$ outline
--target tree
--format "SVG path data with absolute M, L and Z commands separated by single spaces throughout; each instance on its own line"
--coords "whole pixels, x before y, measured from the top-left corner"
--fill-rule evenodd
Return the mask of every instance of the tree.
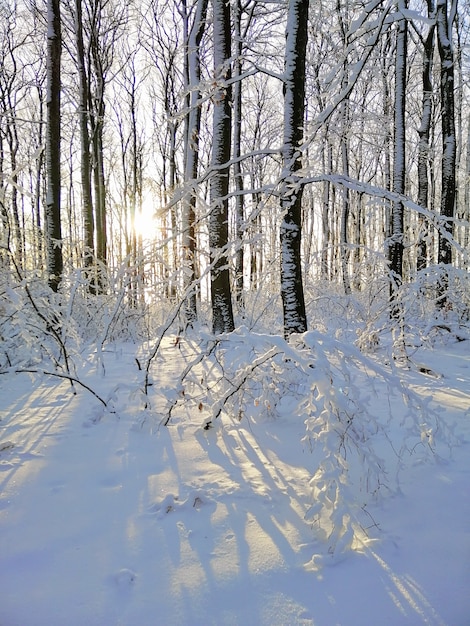
M 244 252 L 242 236 L 242 227 L 244 220 L 244 191 L 243 175 L 240 157 L 242 145 L 242 64 L 243 42 L 241 26 L 242 22 L 242 7 L 241 0 L 235 0 L 234 7 L 235 55 L 234 64 L 233 113 L 233 168 L 235 195 L 234 237 L 237 247 L 235 255 L 235 295 L 238 306 L 243 307 L 243 285 L 244 263 Z
M 343 187 L 342 192 L 342 200 L 340 230 L 340 244 L 342 275 L 344 289 L 346 294 L 350 294 L 351 290 L 348 267 L 349 258 L 348 235 L 348 224 L 350 212 L 350 193 L 348 188 Z M 340 106 L 340 140 L 341 162 L 342 173 L 346 177 L 350 176 L 349 155 L 350 148 L 349 145 L 350 120 L 349 101 L 349 96 L 346 96 Z M 342 41 L 344 52 L 344 65 L 341 89 L 344 90 L 346 86 L 346 77 L 348 37 L 348 31 L 346 19 L 348 22 L 348 6 L 346 2 L 345 11 L 346 15 L 344 19 L 340 10 L 340 0 L 338 0 L 338 16 Z
M 121 32 L 121 28 L 126 21 L 126 7 L 121 4 L 115 5 L 109 0 L 76 0 L 74 22 L 77 51 L 77 64 L 79 76 L 79 92 L 81 151 L 81 167 L 84 196 L 82 204 L 85 224 L 86 245 L 88 249 L 94 235 L 94 248 L 97 261 L 106 267 L 108 260 L 107 194 L 105 166 L 105 141 L 104 132 L 106 120 L 106 107 L 105 92 L 109 73 L 113 63 L 117 45 Z M 93 233 L 89 214 L 93 208 L 94 212 Z M 98 282 L 103 288 L 103 276 L 100 276 Z M 81 17 L 81 29 L 78 22 Z
M 163 262 L 161 268 L 162 278 L 165 284 L 162 290 L 172 299 L 178 296 L 178 287 L 185 284 L 185 266 L 180 260 L 180 238 L 177 231 L 178 206 L 174 198 L 180 181 L 178 159 L 181 143 L 179 138 L 182 118 L 179 97 L 186 87 L 184 80 L 185 68 L 179 65 L 179 51 L 184 49 L 187 44 L 188 19 L 185 0 L 178 9 L 183 21 L 183 44 L 176 14 L 168 15 L 166 2 L 161 4 L 156 0 L 151 0 L 149 8 L 142 17 L 143 25 L 147 28 L 141 34 L 141 41 L 151 60 L 153 78 L 149 91 L 149 99 L 151 103 L 154 129 L 154 167 L 159 171 L 161 203 L 166 207 L 164 222 L 165 239 L 161 246 Z M 188 95 L 184 101 L 188 107 Z M 182 215 L 184 222 L 185 212 L 183 207 Z M 185 232 L 184 224 L 180 227 Z
M 183 204 L 182 229 L 182 243 L 185 269 L 184 276 L 184 291 L 188 292 L 185 310 L 188 324 L 193 323 L 197 317 L 197 302 L 194 282 L 196 277 L 195 259 L 196 253 L 196 234 L 195 230 L 197 190 L 194 185 L 198 175 L 199 159 L 199 145 L 201 122 L 200 86 L 201 72 L 200 45 L 205 29 L 208 0 L 198 0 L 194 19 L 188 34 L 186 55 L 187 95 L 186 99 L 188 111 L 186 119 L 184 189 Z
M 20 91 L 23 85 L 18 83 L 18 78 L 22 78 L 23 68 L 19 61 L 22 57 L 28 35 L 22 35 L 20 39 L 16 36 L 17 24 L 16 8 L 6 5 L 1 7 L 0 54 L 0 118 L 2 122 L 0 126 L 0 198 L 2 202 L 3 225 L 8 234 L 6 239 L 10 240 L 10 228 L 13 235 L 14 249 L 16 260 L 19 266 L 23 267 L 24 253 L 24 235 L 22 231 L 20 214 L 18 165 L 19 165 L 20 134 L 17 121 L 17 103 L 21 98 Z
M 47 97 L 46 101 L 47 109 L 46 152 L 47 187 L 46 208 L 46 232 L 47 266 L 49 284 L 53 291 L 57 291 L 62 278 L 63 268 L 61 223 L 61 166 L 60 162 L 61 148 L 61 113 L 60 109 L 61 73 L 61 53 L 62 49 L 61 34 L 60 0 L 48 0 L 47 41 Z
M 214 66 L 214 78 L 212 98 L 213 110 L 213 126 L 210 191 L 209 244 L 210 249 L 212 322 L 214 335 L 234 331 L 234 321 L 231 297 L 230 278 L 228 259 L 228 222 L 229 164 L 231 149 L 231 88 L 230 83 L 231 73 L 230 69 L 231 43 L 230 5 L 224 0 L 212 0 L 213 14 Z
M 309 0 L 292 0 L 289 4 L 287 20 L 284 83 L 284 112 L 283 163 L 281 197 L 281 207 L 283 215 L 280 231 L 281 259 L 281 294 L 283 306 L 284 326 L 284 333 L 286 337 L 295 332 L 300 333 L 307 331 L 307 325 L 302 278 L 301 255 L 301 221 L 302 193 L 303 189 L 301 179 L 297 173 L 302 163 L 300 148 L 303 138 L 305 99 L 305 67 Z
M 91 177 L 92 166 L 91 162 L 90 145 L 89 119 L 90 89 L 83 32 L 82 0 L 75 0 L 75 16 L 74 25 L 77 54 L 77 63 L 79 82 L 79 108 L 80 146 L 81 184 L 84 242 L 84 258 L 86 266 L 90 266 L 94 259 L 94 222 Z
M 432 93 L 433 89 L 432 82 L 433 56 L 435 41 L 435 23 L 432 23 L 423 42 L 422 92 L 422 113 L 421 122 L 418 132 L 419 136 L 418 155 L 418 204 L 422 207 L 428 209 L 429 197 L 429 164 L 430 136 L 432 116 Z M 418 238 L 417 271 L 424 269 L 427 264 L 427 242 L 428 228 L 425 220 L 420 214 L 419 221 L 420 226 Z M 427 0 L 428 16 L 430 19 L 434 13 L 433 0 Z
M 90 72 L 93 82 L 93 87 L 89 95 L 89 107 L 90 113 L 89 117 L 91 128 L 91 142 L 93 173 L 94 201 L 96 233 L 96 257 L 103 265 L 107 264 L 108 248 L 106 204 L 106 191 L 104 167 L 104 151 L 103 138 L 105 119 L 105 100 L 104 96 L 107 71 L 111 65 L 112 49 L 108 48 L 106 37 L 109 33 L 102 22 L 106 0 L 92 0 L 89 10 L 89 40 Z
M 407 21 L 405 16 L 406 6 L 406 0 L 399 0 L 398 9 L 401 13 L 397 26 L 395 74 L 394 130 L 394 138 L 393 191 L 397 194 L 403 195 L 405 191 L 405 179 L 406 163 L 405 158 L 406 140 L 405 110 L 407 67 Z M 392 299 L 396 288 L 401 282 L 403 277 L 404 223 L 404 208 L 402 200 L 396 200 L 392 203 L 391 226 L 391 237 L 389 247 L 389 253 L 391 277 L 391 293 Z
M 452 245 L 449 238 L 453 233 L 453 221 L 455 204 L 456 168 L 456 146 L 454 100 L 454 59 L 452 41 L 452 21 L 448 21 L 448 5 L 447 0 L 438 0 L 436 6 L 437 41 L 440 58 L 440 83 L 442 139 L 443 150 L 442 163 L 441 192 L 441 215 L 444 219 L 443 229 L 439 232 L 439 243 L 438 262 L 449 266 L 452 262 Z M 441 286 L 445 289 L 445 285 Z
M 139 61 L 136 57 L 136 51 L 126 47 L 123 51 L 123 60 L 121 72 L 115 77 L 116 84 L 115 88 L 117 93 L 113 102 L 120 144 L 121 175 L 120 196 L 119 204 L 124 212 L 122 218 L 125 224 L 125 251 L 126 261 L 129 267 L 128 288 L 128 301 L 131 307 L 137 307 L 139 301 L 143 300 L 144 269 L 143 264 L 143 248 L 142 233 L 138 232 L 136 227 L 142 214 L 142 195 L 144 164 L 144 143 L 143 130 L 139 125 L 139 115 L 140 89 L 142 81 L 146 78 L 145 73 L 138 71 Z

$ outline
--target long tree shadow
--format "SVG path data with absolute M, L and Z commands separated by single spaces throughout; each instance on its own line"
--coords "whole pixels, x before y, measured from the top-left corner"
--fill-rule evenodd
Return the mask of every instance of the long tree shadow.
M 64 418 L 70 411 L 75 399 L 73 395 L 69 393 L 64 384 L 59 384 L 40 379 L 29 382 L 29 387 L 26 392 L 23 380 L 18 384 L 18 394 L 8 393 L 3 396 L 9 403 L 7 409 L 1 412 L 0 429 L 0 493 L 4 494 L 8 491 L 9 485 L 14 484 L 17 490 L 20 481 L 24 479 L 27 473 L 38 471 L 45 456 L 48 447 L 57 443 L 67 427 Z M 62 419 L 64 423 L 59 426 L 58 422 Z M 25 461 L 34 461 L 26 465 Z

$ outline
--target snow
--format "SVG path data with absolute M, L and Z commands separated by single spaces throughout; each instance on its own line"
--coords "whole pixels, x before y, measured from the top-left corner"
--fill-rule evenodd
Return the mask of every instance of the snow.
M 257 398 L 248 394 L 240 415 L 221 414 L 211 429 L 204 431 L 206 400 L 184 401 L 192 387 L 179 379 L 190 341 L 167 341 L 158 357 L 158 379 L 154 375 L 152 408 L 144 411 L 138 391 L 142 376 L 134 361 L 140 347 L 130 343 L 110 345 L 100 354 L 91 354 L 80 370 L 81 379 L 108 401 L 108 411 L 82 386 L 74 396 L 66 380 L 8 372 L 0 376 L 0 625 L 5 626 L 43 626 L 258 625 L 428 625 L 466 626 L 470 615 L 470 425 L 469 418 L 470 362 L 469 339 L 419 348 L 412 357 L 417 368 L 390 370 L 390 377 L 412 386 L 413 402 L 420 397 L 425 411 L 436 409 L 443 424 L 456 436 L 453 445 L 445 436 L 433 460 L 423 454 L 427 443 L 410 445 L 399 459 L 387 440 L 400 442 L 409 419 L 407 406 L 377 376 L 353 371 L 352 352 L 344 351 L 343 364 L 331 369 L 344 386 L 343 370 L 351 373 L 351 384 L 368 393 L 370 412 L 378 422 L 388 413 L 386 437 L 379 437 L 377 452 L 390 469 L 399 466 L 398 488 L 385 489 L 383 497 L 367 502 L 369 529 L 348 549 L 351 537 L 344 532 L 345 551 L 336 546 L 338 558 L 332 559 L 319 528 L 305 519 L 312 502 L 310 482 L 316 466 L 316 451 L 304 443 L 305 427 L 295 392 L 280 394 L 275 388 Z M 252 377 L 261 369 L 261 357 L 243 360 L 243 352 L 228 348 L 228 359 L 239 362 Z M 253 337 L 251 346 L 241 330 L 237 337 L 247 356 L 269 338 Z M 165 396 L 182 398 L 166 427 L 161 423 L 165 415 Z M 352 479 L 349 488 L 358 502 L 366 496 Z M 314 401 L 319 403 L 326 384 L 320 375 Z M 273 337 L 271 352 L 283 350 L 283 339 Z M 261 409 L 277 401 L 277 409 L 270 418 Z M 305 342 L 321 345 L 319 334 L 309 334 Z M 325 338 L 324 344 L 338 352 L 340 344 Z M 301 370 L 313 373 L 306 354 Z M 319 349 L 313 360 L 319 365 L 325 353 Z M 349 406 L 346 389 L 342 403 Z M 375 421 L 363 422 L 371 430 Z

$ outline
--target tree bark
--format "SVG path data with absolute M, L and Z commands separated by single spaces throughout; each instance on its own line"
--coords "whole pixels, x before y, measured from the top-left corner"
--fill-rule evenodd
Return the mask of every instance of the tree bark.
M 454 98 L 454 59 L 451 35 L 452 25 L 448 23 L 448 11 L 447 0 L 438 0 L 436 8 L 437 40 L 440 58 L 440 78 L 442 138 L 443 151 L 442 162 L 441 195 L 441 215 L 445 220 L 439 234 L 439 243 L 438 262 L 450 266 L 452 262 L 452 245 L 448 238 L 453 235 L 453 219 L 454 215 L 456 176 L 455 172 L 456 164 L 456 148 Z
M 91 178 L 91 165 L 89 123 L 89 100 L 90 96 L 85 54 L 83 31 L 82 0 L 75 0 L 75 29 L 79 86 L 79 115 L 80 137 L 81 190 L 82 200 L 84 260 L 87 267 L 92 266 L 94 259 L 94 223 Z
M 229 181 L 229 164 L 231 149 L 231 88 L 228 82 L 230 78 L 231 35 L 230 28 L 230 4 L 224 0 L 212 0 L 213 9 L 214 63 L 213 120 L 212 156 L 211 163 L 213 171 L 210 181 L 210 203 L 209 236 L 211 271 L 211 298 L 214 335 L 234 331 L 234 324 L 228 260 L 228 203 Z
M 234 71 L 235 82 L 233 92 L 233 155 L 234 161 L 233 170 L 235 193 L 235 219 L 234 238 L 237 246 L 235 256 L 235 298 L 239 307 L 243 309 L 243 293 L 244 253 L 242 231 L 242 226 L 244 222 L 244 214 L 243 175 L 239 158 L 241 154 L 242 122 L 242 61 L 243 43 L 241 31 L 241 0 L 235 0 L 234 7 L 235 50 Z
M 61 221 L 61 185 L 60 152 L 61 119 L 60 104 L 61 74 L 61 31 L 60 0 L 48 0 L 47 25 L 47 97 L 46 101 L 47 111 L 46 152 L 47 185 L 46 210 L 46 239 L 48 279 L 49 285 L 53 291 L 57 292 L 62 277 L 63 267 Z
M 432 116 L 432 76 L 435 24 L 431 24 L 426 39 L 424 40 L 423 53 L 422 86 L 423 91 L 422 100 L 422 111 L 421 124 L 418 130 L 419 137 L 418 156 L 418 203 L 422 208 L 429 209 L 429 166 L 430 132 Z M 427 246 L 428 228 L 426 219 L 419 215 L 419 228 L 417 258 L 417 271 L 423 270 L 427 265 Z M 428 0 L 428 17 L 432 16 L 434 11 L 433 0 Z
M 196 217 L 196 204 L 197 194 L 194 186 L 198 175 L 199 157 L 199 139 L 201 122 L 200 87 L 201 74 L 200 45 L 205 29 L 208 0 L 198 0 L 196 11 L 193 23 L 188 36 L 186 61 L 187 67 L 187 85 L 188 95 L 187 102 L 188 108 L 185 144 L 185 170 L 182 224 L 182 240 L 184 271 L 184 291 L 187 295 L 185 310 L 187 323 L 191 324 L 197 319 L 197 297 L 195 284 L 196 274 L 196 233 L 195 229 Z
M 349 256 L 348 233 L 348 226 L 350 211 L 350 190 L 346 187 L 342 187 L 342 199 L 340 233 L 340 243 L 341 265 L 343 285 L 346 295 L 351 294 L 351 287 L 349 273 Z M 349 96 L 346 96 L 340 106 L 340 123 L 341 127 L 340 142 L 342 169 L 343 174 L 347 179 L 350 173 L 349 162 L 349 156 L 350 108 Z M 343 74 L 341 85 L 342 90 L 346 89 L 348 59 L 347 55 L 348 41 L 348 7 L 346 2 L 344 9 L 346 22 L 342 14 L 340 0 L 337 0 L 337 6 L 338 16 L 344 53 Z
M 403 14 L 398 23 L 396 47 L 395 86 L 394 119 L 394 155 L 393 178 L 393 192 L 403 195 L 405 191 L 405 161 L 406 157 L 405 150 L 406 143 L 405 138 L 405 109 L 407 62 L 407 21 Z M 403 279 L 404 221 L 404 207 L 401 201 L 397 200 L 392 203 L 391 226 L 391 236 L 389 248 L 389 254 L 391 278 L 391 296 L 393 300 L 396 289 Z M 406 0 L 400 0 L 399 5 L 400 12 L 406 10 Z
M 288 10 L 285 59 L 284 90 L 284 122 L 282 187 L 281 192 L 281 207 L 283 215 L 280 231 L 281 257 L 281 294 L 283 306 L 284 334 L 287 337 L 293 333 L 301 333 L 307 331 L 307 323 L 303 289 L 301 259 L 301 223 L 302 187 L 300 178 L 297 174 L 302 162 L 300 148 L 303 138 L 305 99 L 305 65 L 309 0 L 291 0 Z

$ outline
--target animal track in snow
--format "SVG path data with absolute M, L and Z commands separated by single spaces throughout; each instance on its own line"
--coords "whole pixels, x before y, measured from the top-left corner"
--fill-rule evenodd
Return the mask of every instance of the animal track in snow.
M 167 494 L 162 500 L 151 505 L 148 509 L 148 513 L 151 515 L 156 514 L 159 519 L 163 518 L 177 510 L 190 509 L 199 510 L 209 504 L 213 504 L 212 500 L 197 490 L 194 490 L 189 493 L 186 499 L 180 500 L 178 495 L 175 495 L 171 493 Z

